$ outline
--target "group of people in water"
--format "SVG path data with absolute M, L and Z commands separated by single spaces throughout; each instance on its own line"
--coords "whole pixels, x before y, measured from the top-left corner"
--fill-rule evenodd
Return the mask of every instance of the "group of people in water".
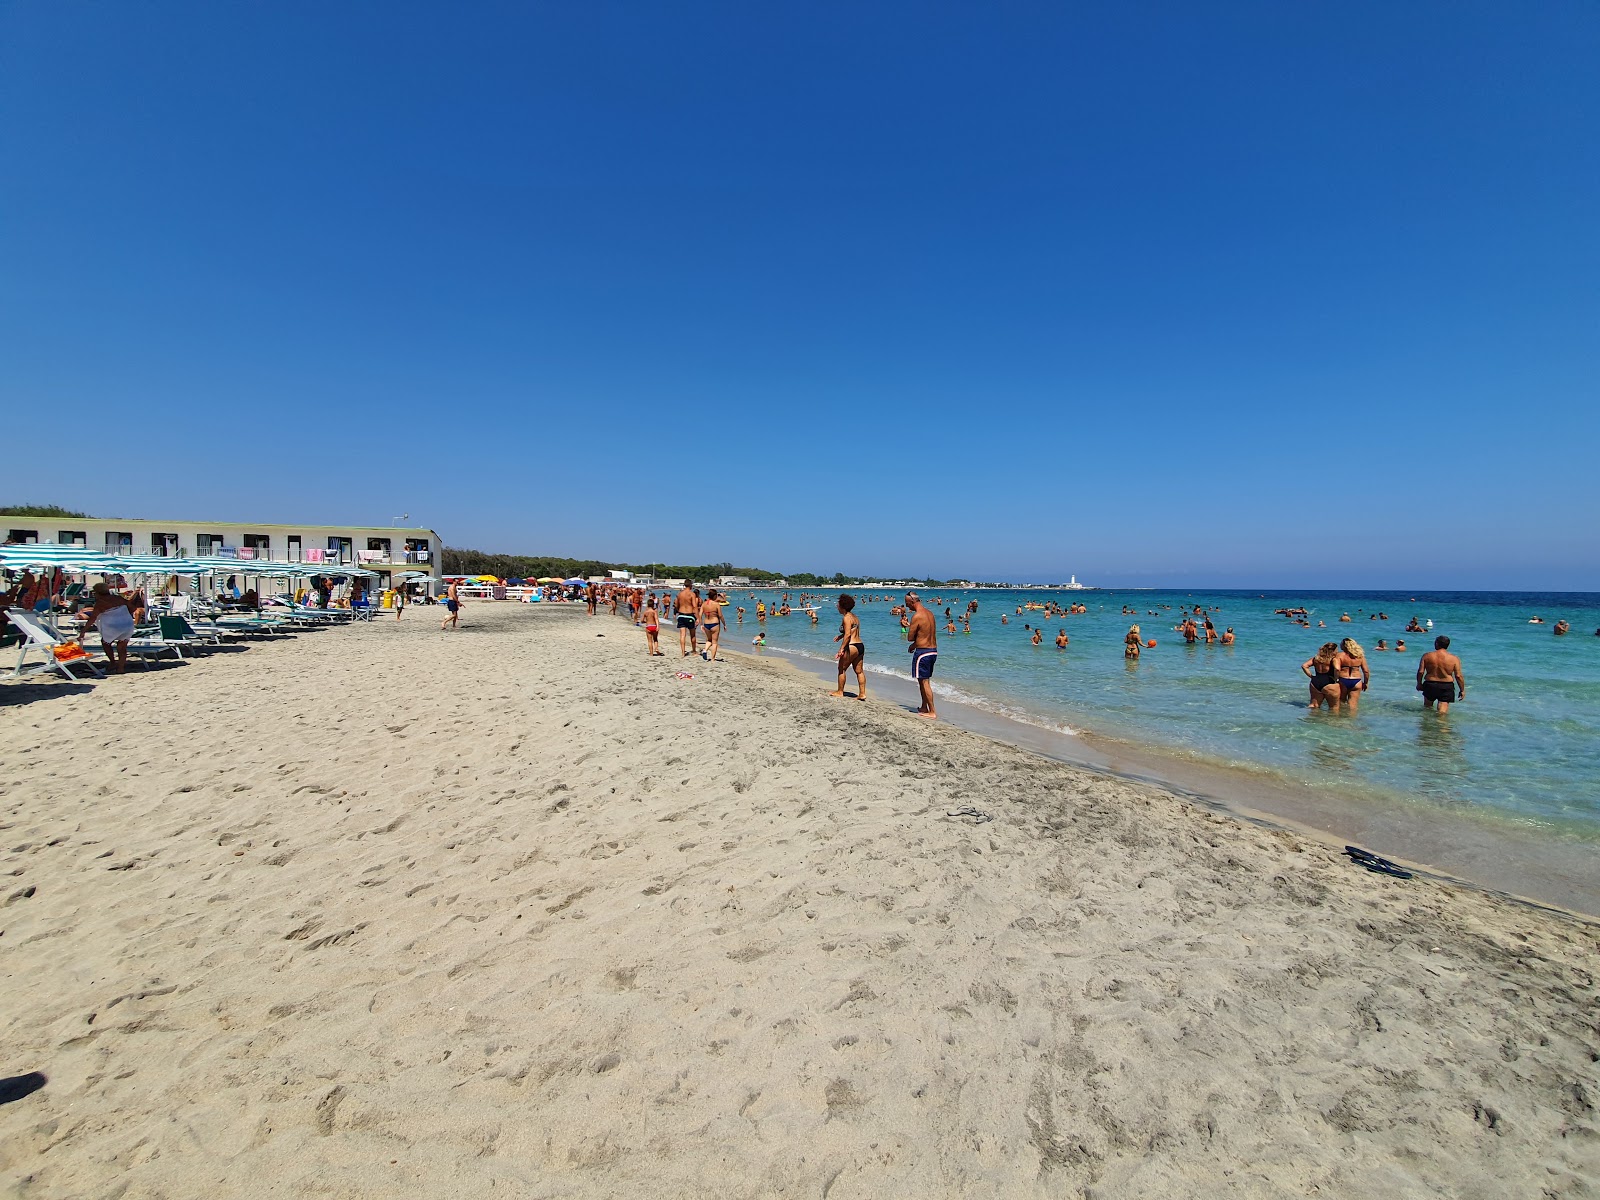
M 1353 713 L 1358 710 L 1360 696 L 1370 688 L 1371 676 L 1363 647 L 1353 638 L 1347 637 L 1338 642 L 1327 642 L 1300 667 L 1309 681 L 1309 707 L 1314 710 L 1325 707 L 1330 710 L 1345 709 Z M 1419 662 L 1416 675 L 1416 690 L 1422 694 L 1424 708 L 1447 714 L 1450 704 L 1464 699 L 1466 687 L 1459 657 L 1449 651 L 1451 638 L 1440 634 L 1434 641 L 1434 649 L 1424 654 Z
M 834 598 L 841 624 L 835 637 L 837 685 L 831 696 L 845 698 L 848 679 L 854 674 L 856 699 L 866 700 L 865 644 L 857 603 L 889 602 L 912 657 L 911 672 L 920 692 L 919 715 L 936 718 L 931 680 L 937 658 L 940 597 L 927 604 L 909 590 L 900 604 L 891 595 L 857 597 L 845 592 Z M 696 654 L 706 661 L 717 661 L 730 610 L 741 627 L 748 611 L 713 586 L 704 593 L 687 583 L 673 595 L 620 587 L 607 589 L 603 599 L 590 593 L 590 613 L 599 599 L 615 613 L 624 602 L 634 622 L 645 630 L 647 654 L 664 657 L 658 634 L 665 617 L 672 617 L 678 631 L 681 658 Z M 1355 712 L 1373 682 L 1366 651 L 1353 636 L 1325 643 L 1302 663 L 1310 708 Z M 1465 697 L 1466 686 L 1459 657 L 1450 651 L 1450 638 L 1440 634 L 1418 663 L 1415 684 L 1426 708 L 1442 714 Z M 1233 646 L 1237 639 L 1232 625 L 1218 631 L 1212 614 L 1221 610 L 1196 604 L 1171 627 L 1188 644 Z M 801 592 L 796 603 L 787 592 L 774 604 L 750 592 L 755 618 L 762 628 L 752 644 L 764 647 L 767 618 L 804 613 L 813 625 L 819 624 L 820 598 Z M 1000 625 L 1010 625 L 1010 617 L 1036 612 L 1052 621 L 1090 612 L 1087 605 L 1076 601 L 1065 606 L 1049 601 L 1015 606 L 1013 614 L 1001 614 Z M 961 614 L 943 606 L 943 632 L 970 634 L 980 601 L 970 598 Z M 1123 637 L 1124 657 L 1133 661 L 1158 644 L 1134 622 Z M 1063 652 L 1071 643 L 1063 625 L 1053 634 L 1029 620 L 1021 629 L 1035 647 L 1050 639 Z M 1274 610 L 1293 623 L 1311 629 L 1310 611 L 1299 607 Z M 1431 632 L 1433 621 L 1412 616 L 1404 629 L 1408 634 Z M 1372 652 L 1390 652 L 1389 640 L 1379 637 Z M 1561 619 L 1552 631 L 1559 636 L 1569 632 L 1569 623 Z M 1405 638 L 1395 639 L 1394 653 L 1407 653 Z M 1389 621 L 1388 613 L 1374 612 L 1368 620 Z M 1139 610 L 1124 604 L 1121 614 L 1139 616 Z M 1355 618 L 1343 612 L 1337 622 L 1352 624 Z M 1535 615 L 1530 624 L 1546 623 Z

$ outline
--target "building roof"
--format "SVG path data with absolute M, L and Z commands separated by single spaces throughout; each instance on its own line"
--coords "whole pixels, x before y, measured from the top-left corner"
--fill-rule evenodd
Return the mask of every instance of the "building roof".
M 3 519 L 12 523 L 12 527 L 21 527 L 18 522 L 46 523 L 67 526 L 83 523 L 172 527 L 177 526 L 198 526 L 221 529 L 263 530 L 276 529 L 291 530 L 310 529 L 345 529 L 365 532 L 381 530 L 397 534 L 424 534 L 438 537 L 436 531 L 428 528 L 373 525 L 356 525 L 316 522 L 279 523 L 214 521 L 188 518 L 170 520 L 115 517 L 64 517 L 12 516 Z

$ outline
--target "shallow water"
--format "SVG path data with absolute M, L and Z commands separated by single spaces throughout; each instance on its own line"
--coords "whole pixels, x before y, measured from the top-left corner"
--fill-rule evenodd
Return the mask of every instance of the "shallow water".
M 980 603 L 968 634 L 940 632 L 937 693 L 1047 729 L 1088 732 L 1146 745 L 1202 763 L 1269 770 L 1297 784 L 1338 794 L 1341 800 L 1410 807 L 1417 819 L 1509 823 L 1542 837 L 1600 843 L 1600 594 L 1462 593 L 1151 591 L 1046 592 L 985 590 L 930 593 L 943 630 L 946 606 L 959 619 L 970 598 Z M 1309 709 L 1301 664 L 1321 643 L 1353 635 L 1368 651 L 1373 681 L 1355 713 Z M 1444 716 L 1423 712 L 1414 681 L 1417 661 L 1439 633 L 1448 634 L 1463 663 L 1468 698 Z M 767 620 L 768 646 L 808 657 L 831 660 L 838 623 L 834 591 L 820 593 L 817 626 L 801 613 Z M 909 677 L 906 645 L 890 605 L 856 593 L 871 672 Z M 1237 645 L 1186 645 L 1173 627 L 1195 603 L 1209 609 L 1217 629 L 1235 628 Z M 1121 640 L 1134 620 L 1158 644 L 1134 664 L 1123 660 Z M 1049 620 L 1017 606 L 1046 601 L 1087 603 L 1089 613 Z M 733 600 L 747 609 L 744 625 L 730 632 L 745 646 L 756 632 L 755 601 L 743 590 Z M 1296 627 L 1272 610 L 1296 606 L 1310 609 L 1313 629 Z M 1407 641 L 1405 654 L 1373 652 L 1378 638 Z M 1402 633 L 1411 615 L 1434 622 L 1426 636 Z M 1551 635 L 1557 617 L 1571 621 L 1571 635 Z M 1043 624 L 1046 642 L 1031 646 L 1031 626 Z M 1071 638 L 1065 651 L 1052 645 L 1059 628 Z M 756 596 L 770 602 L 777 593 L 757 589 Z M 1124 603 L 1138 609 L 1138 617 L 1122 615 Z

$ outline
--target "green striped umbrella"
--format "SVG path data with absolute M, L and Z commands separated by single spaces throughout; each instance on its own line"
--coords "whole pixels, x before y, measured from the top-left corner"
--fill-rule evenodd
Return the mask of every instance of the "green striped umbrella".
M 143 574 L 197 576 L 210 573 L 212 568 L 190 559 L 166 556 L 133 554 L 107 557 L 107 562 L 114 565 L 109 569 L 122 574 Z
M 81 546 L 40 543 L 38 544 L 0 545 L 0 567 L 12 570 L 27 568 L 56 568 L 71 571 L 99 572 L 106 569 L 104 564 L 116 561 L 113 557 Z

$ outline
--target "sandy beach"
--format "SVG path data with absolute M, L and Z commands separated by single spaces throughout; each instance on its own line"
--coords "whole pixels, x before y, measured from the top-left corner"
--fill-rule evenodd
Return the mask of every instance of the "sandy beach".
M 882 702 L 828 700 L 816 680 L 773 659 L 692 660 L 647 658 L 631 624 L 579 608 L 473 603 L 459 632 L 441 633 L 432 611 L 235 650 L 95 684 L 0 687 L 5 1075 L 43 1072 L 46 1086 L 0 1107 L 0 1180 L 17 1197 L 413 1196 L 690 1197 L 1594 1196 L 1600 1193 L 1600 931 L 1593 923 L 1433 880 L 1398 881 L 1359 870 L 1320 841 L 1231 819 L 1164 792 L 1045 759 Z M 993 820 L 946 815 L 970 805 Z

